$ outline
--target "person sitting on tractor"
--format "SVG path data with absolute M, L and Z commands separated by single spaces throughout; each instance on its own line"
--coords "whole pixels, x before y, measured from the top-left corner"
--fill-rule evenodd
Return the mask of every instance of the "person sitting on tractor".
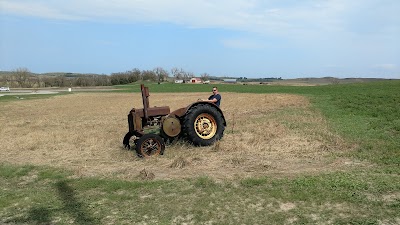
M 199 101 L 203 101 L 213 103 L 219 107 L 220 107 L 221 99 L 222 98 L 221 95 L 220 95 L 217 87 L 213 87 L 212 89 L 212 93 L 213 93 L 207 100 L 201 99 L 199 99 Z

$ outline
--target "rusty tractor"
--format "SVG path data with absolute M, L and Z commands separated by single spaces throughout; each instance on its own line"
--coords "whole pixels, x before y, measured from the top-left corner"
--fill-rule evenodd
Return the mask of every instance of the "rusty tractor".
M 222 138 L 226 125 L 226 121 L 220 108 L 214 104 L 202 101 L 198 101 L 191 104 L 186 107 L 180 108 L 170 113 L 170 106 L 154 107 L 150 107 L 149 100 L 149 89 L 141 83 L 141 89 L 143 108 L 132 108 L 128 115 L 128 122 L 129 130 L 122 141 L 125 148 L 130 149 L 134 144 L 136 152 L 139 157 L 149 157 L 163 154 L 165 149 L 165 143 L 182 138 L 186 140 L 190 143 L 196 146 L 207 146 Z

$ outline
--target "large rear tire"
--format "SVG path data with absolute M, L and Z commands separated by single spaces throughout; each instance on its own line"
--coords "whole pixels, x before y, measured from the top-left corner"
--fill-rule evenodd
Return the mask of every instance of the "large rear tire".
M 188 141 L 198 146 L 208 146 L 212 144 L 216 141 L 222 138 L 225 127 L 224 124 L 224 120 L 222 114 L 214 106 L 206 104 L 200 104 L 196 105 L 189 109 L 185 116 L 184 121 L 184 132 L 186 137 Z
M 145 134 L 137 140 L 136 147 L 136 151 L 139 157 L 149 157 L 153 156 L 162 155 L 163 154 L 165 149 L 165 145 L 164 141 L 159 135 L 153 134 Z

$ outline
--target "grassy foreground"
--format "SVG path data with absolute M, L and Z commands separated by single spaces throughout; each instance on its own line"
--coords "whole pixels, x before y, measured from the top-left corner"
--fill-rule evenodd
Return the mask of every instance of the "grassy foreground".
M 368 169 L 327 173 L 313 176 L 248 178 L 240 180 L 218 182 L 206 177 L 201 177 L 184 180 L 162 181 L 127 181 L 92 178 L 75 178 L 68 172 L 30 165 L 20 166 L 5 164 L 0 165 L 0 223 L 9 224 L 400 224 L 400 196 L 400 81 L 385 82 L 309 87 L 287 87 L 239 85 L 218 85 L 223 92 L 285 93 L 306 95 L 312 100 L 314 107 L 322 112 L 329 120 L 332 128 L 349 142 L 357 146 L 356 150 L 343 157 L 355 158 L 371 165 Z M 156 85 L 150 86 L 151 92 L 163 92 L 174 91 L 174 87 L 182 88 L 179 92 L 204 91 L 209 92 L 210 86 L 204 85 L 177 86 L 173 84 Z M 194 86 L 200 90 L 193 90 Z

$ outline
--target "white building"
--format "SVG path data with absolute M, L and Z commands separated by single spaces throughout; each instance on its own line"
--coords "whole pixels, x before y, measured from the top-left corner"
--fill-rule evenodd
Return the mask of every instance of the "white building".
M 237 83 L 237 79 L 224 79 L 222 80 L 226 83 Z

